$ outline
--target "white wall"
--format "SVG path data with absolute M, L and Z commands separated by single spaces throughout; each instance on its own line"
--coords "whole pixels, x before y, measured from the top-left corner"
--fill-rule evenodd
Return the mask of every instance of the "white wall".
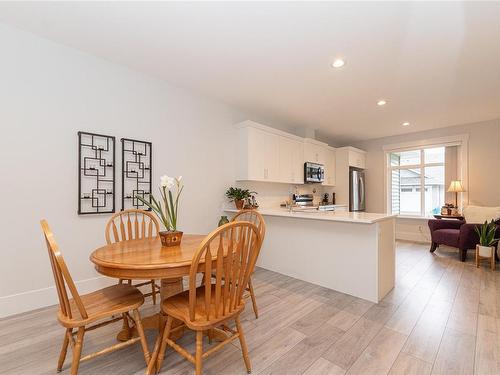
M 154 150 L 154 185 L 162 174 L 183 175 L 185 188 L 181 203 L 180 229 L 188 233 L 207 233 L 215 227 L 220 216 L 226 188 L 235 182 L 232 164 L 233 124 L 249 118 L 245 115 L 225 105 L 171 86 L 156 79 L 0 24 L 0 43 L 2 50 L 0 61 L 0 177 L 0 190 L 3 214 L 0 219 L 2 260 L 0 264 L 0 317 L 56 303 L 56 295 L 48 258 L 39 223 L 40 218 L 46 218 L 51 225 L 75 280 L 82 291 L 92 289 L 106 282 L 94 270 L 88 258 L 92 250 L 104 243 L 104 227 L 109 215 L 77 216 L 77 130 L 114 135 L 117 139 L 117 167 L 121 167 L 119 138 L 128 137 L 152 141 Z M 120 209 L 120 200 L 117 194 L 116 203 Z
M 443 128 L 430 131 L 412 133 L 404 136 L 397 136 L 384 138 L 356 143 L 355 146 L 367 151 L 367 169 L 366 173 L 367 191 L 366 195 L 367 211 L 374 212 L 385 212 L 385 208 L 384 172 L 385 164 L 383 146 L 396 143 L 428 139 L 461 134 L 469 134 L 468 151 L 468 192 L 469 204 L 485 206 L 500 206 L 500 196 L 499 192 L 500 180 L 499 166 L 500 156 L 500 119 L 489 121 Z M 430 238 L 426 220 L 398 219 L 396 225 L 397 238 L 428 242 Z

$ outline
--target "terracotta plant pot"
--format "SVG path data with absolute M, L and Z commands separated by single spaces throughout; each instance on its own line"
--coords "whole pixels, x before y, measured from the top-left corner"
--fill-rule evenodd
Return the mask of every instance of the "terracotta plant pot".
M 181 242 L 183 234 L 183 232 L 181 231 L 160 231 L 159 234 L 161 240 L 162 246 L 167 247 L 179 246 Z
M 238 210 L 239 210 L 243 209 L 245 201 L 243 200 L 235 200 L 235 205 Z

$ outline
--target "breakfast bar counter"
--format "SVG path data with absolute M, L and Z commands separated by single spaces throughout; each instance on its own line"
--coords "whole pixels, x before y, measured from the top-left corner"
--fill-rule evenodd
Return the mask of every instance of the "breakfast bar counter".
M 374 302 L 378 302 L 394 287 L 395 277 L 395 216 L 375 213 L 337 211 L 290 212 L 286 209 L 271 208 L 258 210 L 265 218 L 267 227 L 266 236 L 257 265 L 260 267 L 348 294 Z M 229 209 L 225 212 L 236 212 L 236 210 Z

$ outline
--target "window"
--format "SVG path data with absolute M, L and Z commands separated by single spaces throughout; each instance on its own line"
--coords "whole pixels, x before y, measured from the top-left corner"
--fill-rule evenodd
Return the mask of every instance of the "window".
M 419 216 L 426 217 L 440 212 L 441 207 L 445 201 L 445 147 L 422 148 L 388 153 L 388 164 L 390 180 L 389 192 L 390 206 L 393 214 L 397 214 L 407 216 Z

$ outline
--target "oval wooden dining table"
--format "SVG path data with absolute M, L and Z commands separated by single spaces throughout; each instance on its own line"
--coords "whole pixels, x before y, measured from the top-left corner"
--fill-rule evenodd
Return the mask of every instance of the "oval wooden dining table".
M 133 279 L 140 280 L 161 279 L 160 294 L 162 300 L 183 291 L 183 276 L 189 275 L 192 258 L 206 235 L 184 234 L 180 246 L 162 247 L 160 238 L 151 238 L 123 241 L 103 246 L 92 252 L 89 259 L 95 264 L 95 268 L 100 274 L 119 279 Z M 163 318 L 161 313 L 142 318 L 144 329 L 159 329 Z M 118 335 L 118 340 L 125 341 L 130 337 L 131 332 L 125 327 Z M 218 240 L 214 238 L 213 246 L 218 246 Z M 200 272 L 202 271 L 204 260 L 202 260 L 200 266 Z M 212 259 L 217 259 L 215 254 Z

